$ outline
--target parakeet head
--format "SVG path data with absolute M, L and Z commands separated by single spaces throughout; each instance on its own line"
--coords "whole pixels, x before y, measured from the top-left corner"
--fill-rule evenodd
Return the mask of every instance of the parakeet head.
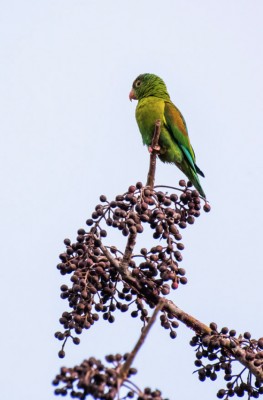
M 166 86 L 163 80 L 159 77 L 153 74 L 146 73 L 138 76 L 133 83 L 131 93 L 130 91 L 129 98 L 130 100 L 134 99 L 139 100 L 146 97 L 152 96 L 159 97 L 165 99 L 170 99 Z

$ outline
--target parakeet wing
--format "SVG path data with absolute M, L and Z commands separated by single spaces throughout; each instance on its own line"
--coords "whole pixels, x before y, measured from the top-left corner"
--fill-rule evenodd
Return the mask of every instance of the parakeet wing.
M 167 128 L 173 137 L 176 142 L 183 152 L 188 162 L 193 169 L 195 171 L 199 174 L 204 176 L 203 172 L 199 169 L 195 163 L 195 154 L 190 142 L 188 135 L 187 128 L 185 121 L 181 113 L 173 103 L 165 100 L 164 114 L 165 124 Z

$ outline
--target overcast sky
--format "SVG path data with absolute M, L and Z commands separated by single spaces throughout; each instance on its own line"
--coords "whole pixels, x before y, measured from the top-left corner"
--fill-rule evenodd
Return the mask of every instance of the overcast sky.
M 254 338 L 262 336 L 262 218 L 263 74 L 262 42 L 263 38 L 263 4 L 261 0 L 248 1 L 168 0 L 99 1 L 83 0 L 9 0 L 0 2 L 0 98 L 1 226 L 2 264 L 0 275 L 2 286 L 0 294 L 2 307 L 1 350 L 1 399 L 42 400 L 54 398 L 51 381 L 62 365 L 72 366 L 93 355 L 101 359 L 109 353 L 130 351 L 139 334 L 139 324 L 127 315 L 116 315 L 116 323 L 111 325 L 101 321 L 83 334 L 80 346 L 68 345 L 66 358 L 62 361 L 56 356 L 61 344 L 54 339 L 54 332 L 60 328 L 58 318 L 68 305 L 60 299 L 59 286 L 66 281 L 57 271 L 58 256 L 64 249 L 63 240 L 66 236 L 74 240 L 78 228 L 83 227 L 102 193 L 112 198 L 126 190 L 130 184 L 146 180 L 148 165 L 148 151 L 143 146 L 134 115 L 136 102 L 129 103 L 128 96 L 133 81 L 139 73 L 150 72 L 160 75 L 166 83 L 172 99 L 184 114 L 199 166 L 206 175 L 202 185 L 212 206 L 211 214 L 202 214 L 196 224 L 183 232 L 184 259 L 181 265 L 186 269 L 189 284 L 172 293 L 172 299 L 180 307 L 205 323 L 216 321 L 219 326 L 228 326 L 242 332 L 249 330 Z M 188 344 L 192 334 L 182 325 L 178 330 L 178 338 L 172 341 L 166 331 L 156 323 L 135 363 L 140 371 L 135 381 L 141 386 L 157 387 L 170 399 L 216 398 L 216 391 L 223 386 L 219 381 L 201 384 L 193 373 L 194 351 Z M 176 167 L 158 163 L 156 184 L 176 185 L 183 175 Z

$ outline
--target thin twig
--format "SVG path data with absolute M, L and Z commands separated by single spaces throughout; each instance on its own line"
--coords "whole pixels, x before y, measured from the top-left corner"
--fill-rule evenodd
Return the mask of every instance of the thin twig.
M 119 387 L 120 387 L 123 381 L 127 378 L 129 370 L 134 360 L 145 340 L 150 330 L 156 319 L 158 313 L 162 308 L 164 304 L 165 300 L 166 299 L 160 298 L 160 300 L 155 309 L 148 323 L 143 329 L 139 339 L 125 362 L 122 366 L 119 373 L 120 384 Z
M 157 188 L 166 188 L 175 190 L 183 192 L 186 190 L 184 189 L 183 189 L 171 186 L 165 185 L 156 185 L 155 184 L 154 189 Z M 201 196 L 199 192 L 199 197 L 205 201 L 207 204 L 208 202 L 208 200 L 202 196 Z M 189 187 L 186 189 L 188 189 L 191 191 L 196 190 L 194 188 L 193 190 Z
M 161 121 L 157 120 L 155 124 L 155 128 L 152 140 L 151 149 L 150 160 L 149 171 L 148 173 L 146 186 L 149 186 L 151 190 L 152 189 L 153 189 L 155 177 L 156 163 L 156 158 L 159 153 L 160 148 L 158 144 L 159 142 L 160 133 L 161 129 Z

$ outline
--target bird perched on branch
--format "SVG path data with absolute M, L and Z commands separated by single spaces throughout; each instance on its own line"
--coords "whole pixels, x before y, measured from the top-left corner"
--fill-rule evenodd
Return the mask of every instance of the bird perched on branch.
M 158 155 L 162 162 L 174 163 L 188 178 L 199 192 L 201 196 L 206 197 L 199 180 L 198 175 L 205 176 L 195 162 L 195 154 L 190 142 L 188 135 L 187 127 L 184 119 L 181 113 L 175 105 L 171 101 L 165 84 L 163 80 L 154 74 L 145 73 L 138 76 L 133 83 L 129 96 L 130 100 L 138 100 L 136 111 L 136 119 L 143 139 L 143 143 L 147 145 L 150 151 L 156 121 L 161 120 L 161 130 L 159 142 L 160 149 Z

